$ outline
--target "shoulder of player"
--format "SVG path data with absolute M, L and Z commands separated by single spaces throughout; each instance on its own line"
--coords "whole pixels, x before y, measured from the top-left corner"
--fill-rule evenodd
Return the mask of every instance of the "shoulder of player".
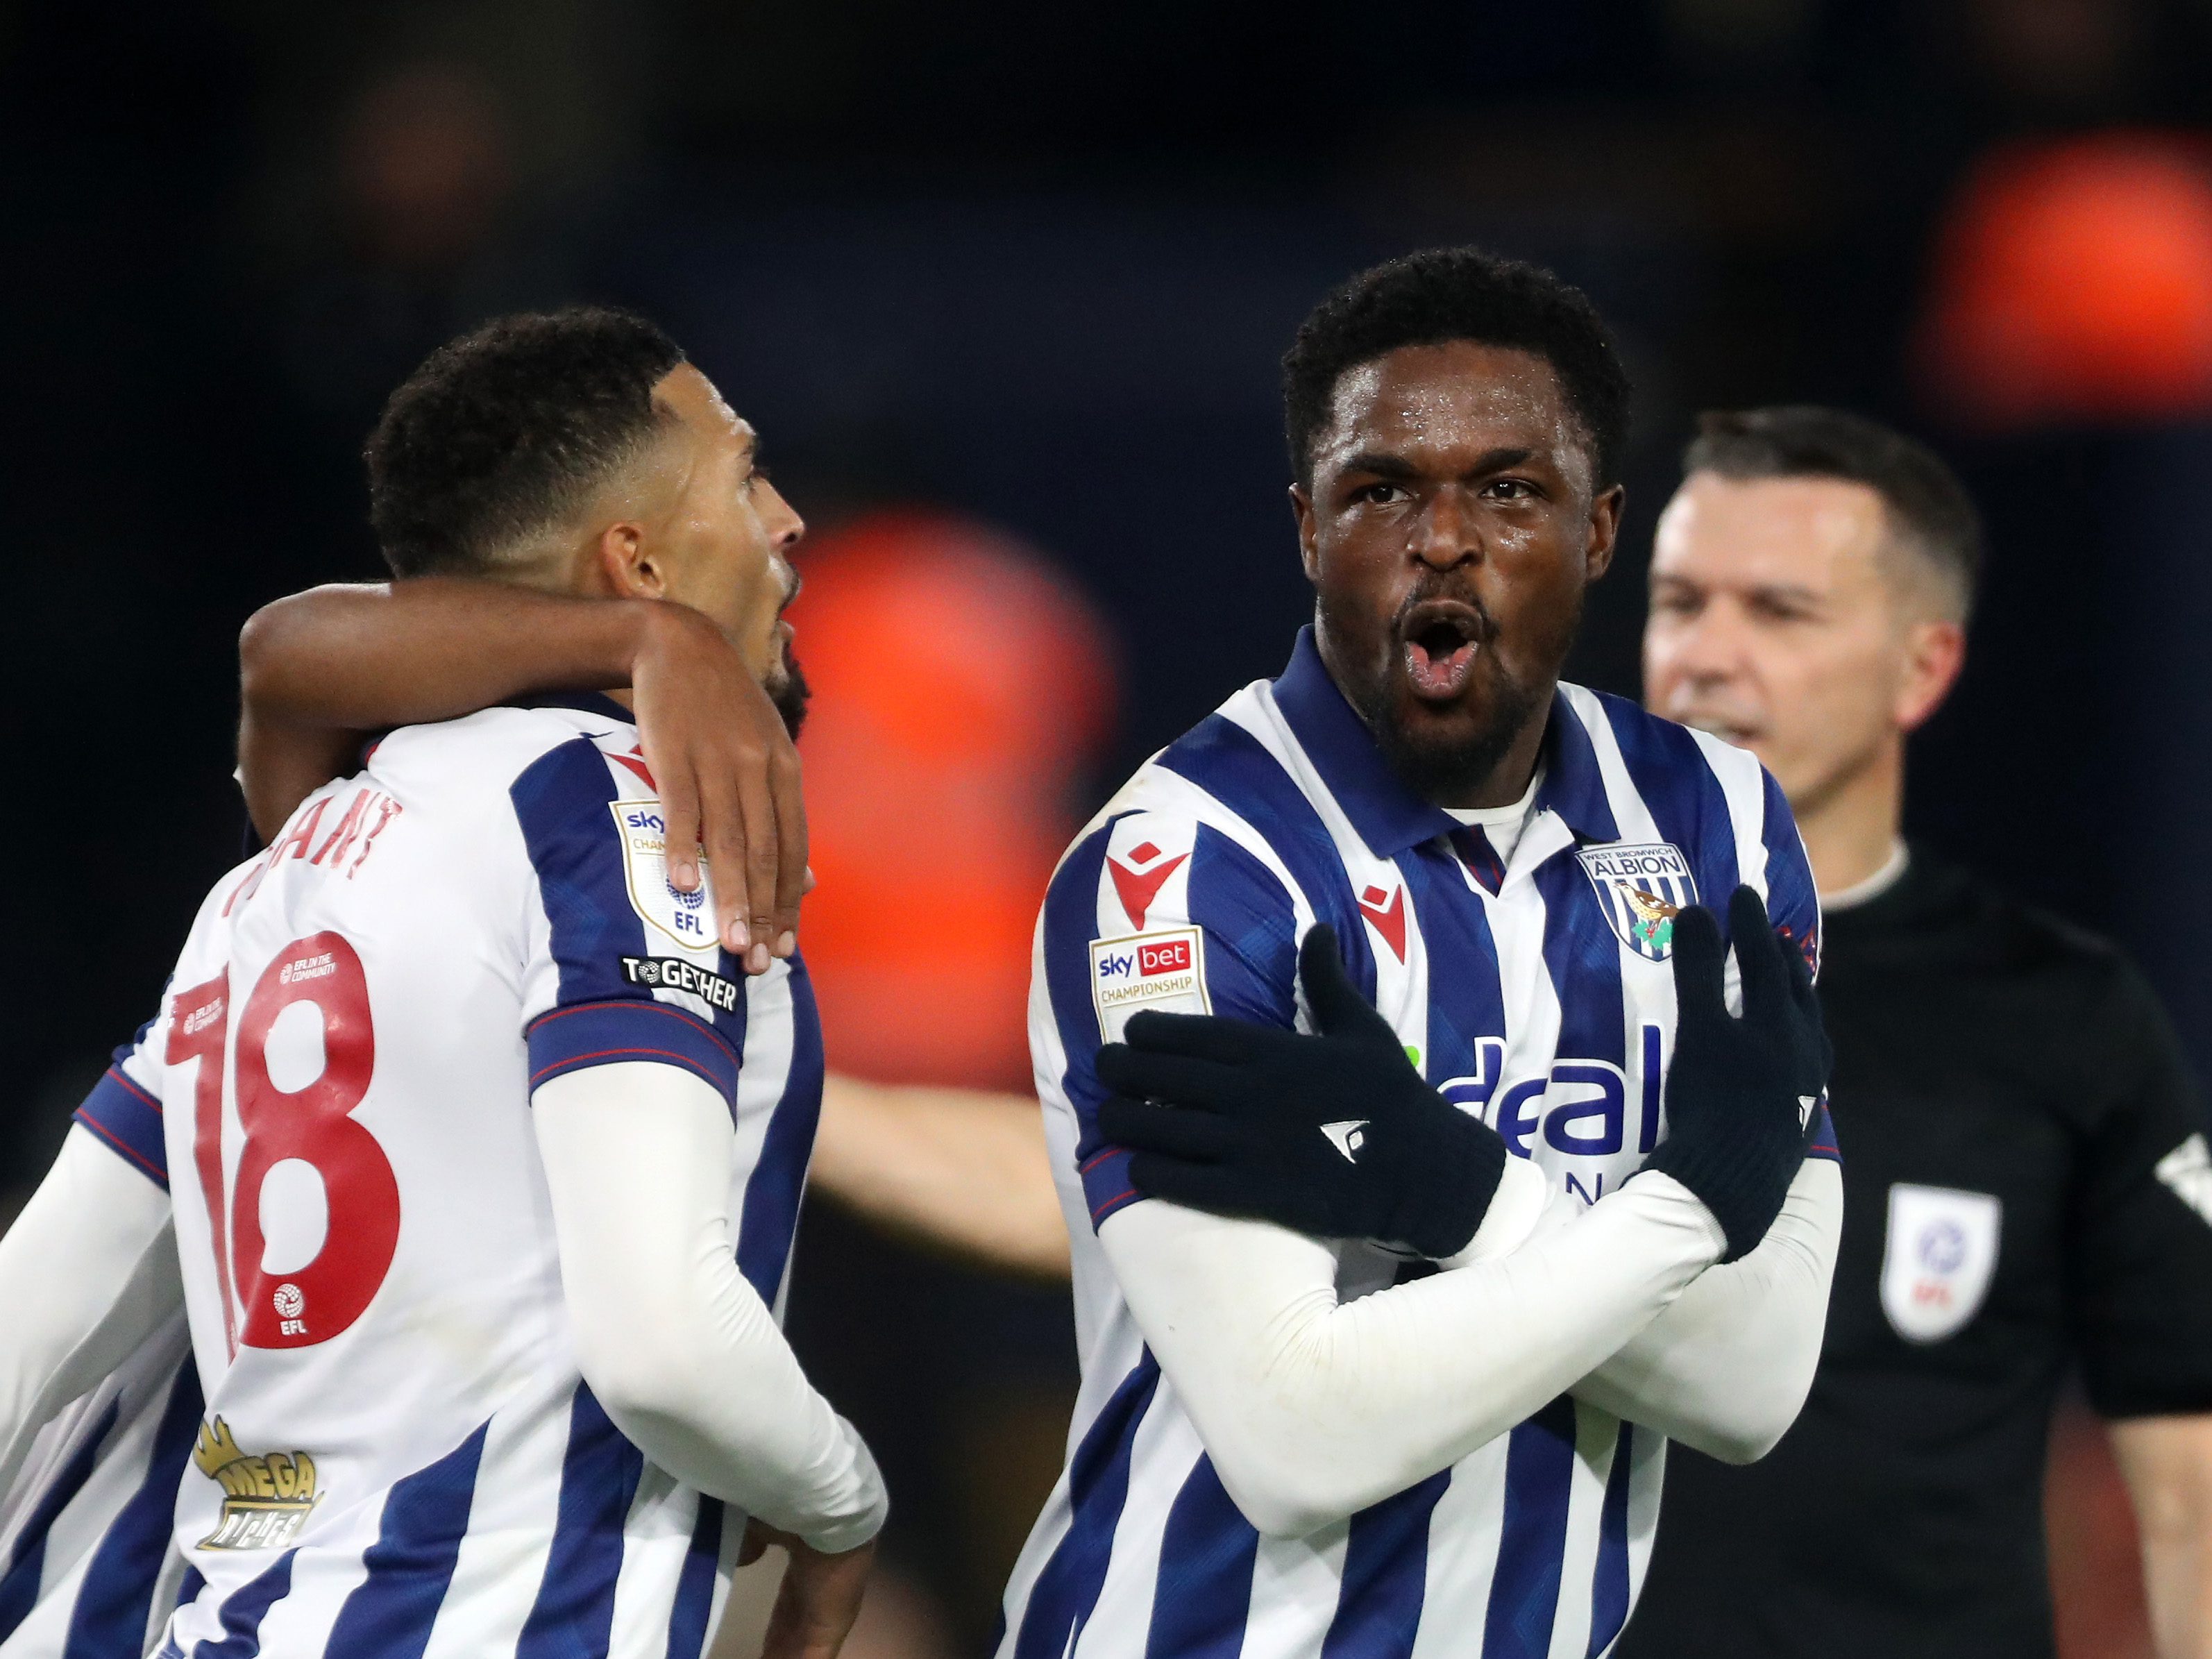
M 496 811 L 512 812 L 514 790 L 532 770 L 574 744 L 595 747 L 611 765 L 627 765 L 637 775 L 621 788 L 626 799 L 656 796 L 644 768 L 635 728 L 604 716 L 568 708 L 502 707 L 483 710 L 454 720 L 398 728 L 377 744 L 369 756 L 364 780 L 389 789 L 412 807 L 434 802 L 461 808 L 474 803 Z
M 1746 842 L 1771 841 L 1778 826 L 1768 822 L 1778 811 L 1793 842 L 1796 829 L 1778 789 L 1754 754 L 1703 732 L 1650 712 L 1628 698 L 1562 682 L 1559 690 L 1567 709 L 1593 743 L 1609 745 L 1620 761 L 1620 773 L 1601 762 L 1606 787 L 1617 809 L 1626 803 L 1616 798 L 1622 790 L 1649 798 L 1653 779 L 1668 779 L 1667 787 L 1678 789 L 1709 783 L 1726 808 L 1725 823 L 1697 817 L 1711 832 Z M 1691 777 L 1676 781 L 1686 769 Z
M 1246 902 L 1275 908 L 1292 908 L 1298 891 L 1291 873 L 1260 831 L 1228 805 L 1154 757 L 1138 771 L 1079 834 L 1054 873 L 1054 890 L 1092 895 L 1108 882 L 1132 925 L 1141 929 L 1157 897 L 1183 910 L 1193 883 L 1206 890 L 1233 889 L 1246 894 Z

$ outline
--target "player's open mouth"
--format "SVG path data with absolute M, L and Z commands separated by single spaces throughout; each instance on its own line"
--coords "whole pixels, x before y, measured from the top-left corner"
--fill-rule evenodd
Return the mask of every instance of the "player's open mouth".
M 1429 600 L 1414 606 L 1407 614 L 1400 626 L 1407 673 L 1415 694 L 1425 699 L 1443 701 L 1456 697 L 1465 690 L 1486 629 L 1485 618 L 1474 608 L 1457 600 Z

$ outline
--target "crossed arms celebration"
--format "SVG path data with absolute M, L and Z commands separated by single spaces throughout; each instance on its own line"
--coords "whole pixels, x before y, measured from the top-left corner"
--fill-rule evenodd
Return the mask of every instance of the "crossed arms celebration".
M 1132 1152 L 1131 1182 L 1152 1198 L 1109 1216 L 1098 1240 L 1161 1366 L 1186 1398 L 1231 1495 L 1263 1531 L 1302 1535 L 1443 1469 L 1564 1392 L 1731 1462 L 1760 1456 L 1795 1419 L 1816 1365 L 1841 1216 L 1838 1166 L 1806 1157 L 1828 1054 L 1804 963 L 1778 940 L 1749 889 L 1730 902 L 1741 1015 L 1728 1008 L 1729 953 L 1714 916 L 1693 908 L 1677 920 L 1678 1044 L 1666 1085 L 1671 1133 L 1632 1180 L 1592 1206 L 1551 1195 L 1542 1173 L 1423 1081 L 1386 1024 L 1349 982 L 1326 926 L 1305 938 L 1298 972 L 1314 1029 L 1292 1033 L 1210 1017 L 1144 1013 L 1097 1056 L 1103 1134 Z M 743 874 L 715 889 L 723 942 L 756 972 L 793 948 L 806 849 L 796 756 L 773 707 L 716 631 L 665 603 L 566 599 L 459 579 L 316 589 L 264 609 L 245 633 L 241 773 L 255 821 L 265 834 L 379 726 L 453 716 L 535 690 L 580 684 L 634 686 L 645 750 L 668 805 L 672 848 L 697 838 L 716 868 Z M 1051 1267 L 1035 1123 L 948 1096 L 927 1101 L 905 1134 L 939 1159 L 947 1194 L 964 1168 L 966 1220 L 936 1193 L 881 1191 L 862 1134 L 837 1159 L 838 1185 L 908 1224 L 1021 1267 Z M 1377 1240 L 1442 1271 L 1349 1300 L 1339 1290 L 1341 1241 Z M 863 1096 L 850 1109 L 895 1122 L 896 1103 Z M 1325 1129 L 1356 1118 L 1360 1139 L 1349 1152 Z

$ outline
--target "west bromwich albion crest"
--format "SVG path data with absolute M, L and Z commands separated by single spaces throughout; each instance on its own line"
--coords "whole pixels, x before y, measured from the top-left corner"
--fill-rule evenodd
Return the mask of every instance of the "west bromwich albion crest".
M 1651 961 L 1665 961 L 1671 956 L 1674 919 L 1680 910 L 1699 902 L 1694 879 L 1684 854 L 1672 843 L 1612 843 L 1579 850 L 1577 854 L 1614 931 L 1622 942 Z

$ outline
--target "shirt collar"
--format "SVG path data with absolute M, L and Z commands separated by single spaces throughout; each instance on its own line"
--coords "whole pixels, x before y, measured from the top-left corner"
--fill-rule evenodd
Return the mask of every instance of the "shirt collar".
M 1371 733 L 1326 672 L 1310 625 L 1301 629 L 1290 663 L 1272 686 L 1274 701 L 1327 788 L 1374 854 L 1385 859 L 1461 827 L 1447 811 L 1419 797 L 1390 769 Z M 1593 747 L 1563 692 L 1555 693 L 1544 743 L 1546 776 L 1535 802 L 1537 811 L 1555 811 L 1580 840 L 1607 842 L 1619 838 Z
M 536 692 L 508 700 L 507 706 L 527 708 L 563 708 L 610 719 L 625 725 L 636 725 L 636 715 L 599 690 Z

